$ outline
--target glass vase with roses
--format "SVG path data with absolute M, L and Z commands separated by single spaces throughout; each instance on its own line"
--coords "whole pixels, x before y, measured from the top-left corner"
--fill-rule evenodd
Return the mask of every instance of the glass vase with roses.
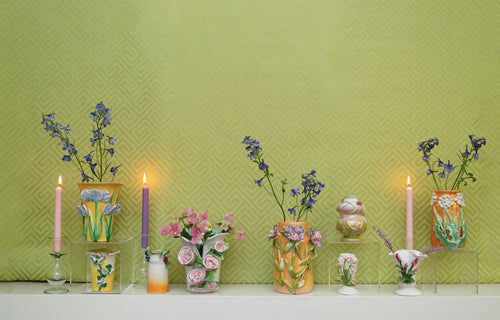
M 248 153 L 248 158 L 257 165 L 261 175 L 259 179 L 254 179 L 255 184 L 272 196 L 273 200 L 277 204 L 284 220 L 274 226 L 268 238 L 272 243 L 275 254 L 274 271 L 274 290 L 281 293 L 301 294 L 309 293 L 313 286 L 313 273 L 312 260 L 317 254 L 317 249 L 321 248 L 322 235 L 320 231 L 309 228 L 307 219 L 317 201 L 317 198 L 325 186 L 318 178 L 315 169 L 301 175 L 301 188 L 291 188 L 288 195 L 287 187 L 288 183 L 286 179 L 281 179 L 278 185 L 273 185 L 274 175 L 263 158 L 262 146 L 259 141 L 247 135 L 241 142 L 246 145 L 245 149 Z M 286 198 L 290 204 L 286 205 Z
M 236 225 L 233 223 L 234 214 L 227 214 L 223 217 L 222 222 L 212 224 L 208 218 L 208 211 L 202 211 L 198 214 L 190 207 L 180 211 L 178 215 L 173 216 L 174 222 L 159 228 L 159 231 L 162 236 L 170 235 L 174 238 L 180 238 L 183 245 L 178 254 L 178 261 L 186 268 L 187 291 L 195 293 L 207 293 L 217 291 L 221 283 L 219 280 L 220 274 L 221 261 L 224 260 L 224 254 L 229 247 L 229 243 L 225 241 L 225 237 L 231 234 L 235 235 L 237 240 L 243 240 L 246 236 L 243 228 L 237 231 Z

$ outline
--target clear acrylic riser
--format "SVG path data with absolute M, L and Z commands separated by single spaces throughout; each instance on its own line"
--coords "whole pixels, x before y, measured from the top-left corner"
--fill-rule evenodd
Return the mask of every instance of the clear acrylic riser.
M 71 245 L 70 292 L 75 293 L 117 294 L 123 293 L 132 287 L 133 279 L 133 268 L 134 242 L 132 236 L 127 238 L 114 238 L 109 242 L 98 242 L 76 241 L 72 241 Z M 116 255 L 116 259 L 114 269 L 114 277 L 112 290 L 108 292 L 98 292 L 92 291 L 91 276 L 90 270 L 91 266 L 90 257 L 85 253 L 97 249 L 113 249 L 121 251 Z M 80 283 L 85 283 L 84 287 Z
M 426 259 L 422 260 L 423 282 L 423 286 L 424 290 L 430 290 L 435 293 L 438 293 L 439 284 L 450 284 L 457 283 L 462 284 L 462 290 L 471 292 L 478 293 L 478 251 L 467 249 L 458 249 L 456 250 L 446 250 L 431 252 Z
M 336 290 L 342 286 L 337 280 L 338 278 L 338 273 L 336 265 L 338 257 L 342 253 L 352 253 L 359 259 L 356 275 L 357 284 L 372 285 L 376 286 L 378 291 L 380 288 L 380 243 L 376 241 L 365 240 L 360 242 L 344 242 L 334 239 L 327 239 L 325 247 L 328 257 L 329 264 L 328 275 L 328 281 L 330 290 Z

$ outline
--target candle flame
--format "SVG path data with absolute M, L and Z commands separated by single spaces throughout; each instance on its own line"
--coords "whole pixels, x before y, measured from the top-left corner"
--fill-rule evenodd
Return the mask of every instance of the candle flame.
M 410 186 L 411 185 L 410 180 L 410 176 L 408 176 L 407 181 L 407 185 Z
M 146 184 L 146 175 L 144 172 L 143 180 L 143 184 Z
M 58 185 L 61 186 L 62 184 L 62 176 L 60 175 L 58 179 Z

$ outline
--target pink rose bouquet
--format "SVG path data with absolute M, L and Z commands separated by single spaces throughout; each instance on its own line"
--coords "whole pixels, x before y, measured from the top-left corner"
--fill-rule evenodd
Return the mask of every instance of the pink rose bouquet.
M 195 254 L 192 249 L 186 246 L 185 246 L 181 248 L 178 254 L 178 258 L 179 262 L 183 265 L 188 265 L 192 264 L 195 260 Z
M 219 261 L 215 256 L 211 254 L 207 254 L 202 260 L 203 264 L 204 267 L 209 270 L 214 270 L 218 268 L 219 266 Z

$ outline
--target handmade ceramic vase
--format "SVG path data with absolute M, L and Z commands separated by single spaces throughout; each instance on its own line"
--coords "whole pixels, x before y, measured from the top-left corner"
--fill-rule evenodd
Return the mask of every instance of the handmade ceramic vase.
M 403 278 L 403 277 L 400 265 L 401 266 L 412 273 L 411 277 L 412 281 L 411 283 L 405 283 L 402 279 L 399 283 L 399 289 L 394 292 L 396 295 L 407 296 L 417 296 L 421 295 L 421 291 L 415 288 L 415 276 L 418 270 L 418 266 L 419 262 L 428 256 L 416 250 L 403 250 L 398 250 L 398 251 L 389 253 L 389 256 L 394 260 L 399 271 L 400 277 Z
M 457 190 L 434 190 L 431 202 L 432 208 L 432 220 L 431 241 L 432 247 L 441 247 L 447 250 L 452 250 L 464 247 L 467 234 L 466 225 L 463 212 L 463 207 L 465 206 L 464 199 L 462 192 Z
M 357 269 L 358 261 L 357 257 L 353 254 L 349 253 L 341 253 L 337 260 L 337 264 L 336 264 L 339 275 L 338 279 L 342 286 L 337 292 L 344 295 L 354 295 L 358 294 L 358 290 L 355 288 L 356 280 L 356 273 Z
M 278 224 L 275 241 L 273 245 L 275 253 L 274 272 L 274 288 L 276 292 L 290 294 L 303 294 L 311 292 L 313 287 L 313 266 L 312 262 L 315 252 L 314 245 L 310 242 L 309 235 L 308 223 L 304 221 L 282 221 Z
M 346 242 L 360 242 L 363 240 L 359 237 L 365 230 L 367 226 L 367 223 L 364 216 L 364 206 L 361 201 L 360 202 L 356 196 L 349 196 L 344 198 L 337 208 L 337 210 L 340 214 L 339 220 L 337 221 L 336 228 L 343 236 L 341 241 Z
M 183 246 L 179 252 L 178 257 L 179 261 L 185 266 L 187 285 L 187 291 L 194 293 L 209 293 L 216 292 L 220 286 L 220 278 L 221 260 L 218 256 L 224 253 L 228 245 L 224 240 L 228 233 L 220 233 L 206 239 L 203 247 L 199 247 L 185 238 L 181 238 Z M 224 244 L 224 248 L 217 251 L 215 247 Z
M 80 195 L 81 203 L 77 208 L 79 214 L 82 218 L 83 237 L 85 241 L 98 242 L 105 242 L 111 240 L 113 231 L 115 216 L 120 212 L 121 206 L 116 203 L 122 183 L 78 183 L 80 190 Z
M 149 261 L 148 271 L 147 288 L 147 293 L 165 293 L 169 292 L 169 288 L 168 269 L 163 259 L 160 254 L 163 250 L 152 250 L 151 255 Z
M 103 248 L 105 249 L 95 249 L 85 253 L 89 255 L 90 263 L 90 270 L 92 289 L 93 292 L 99 292 L 103 293 L 112 291 L 113 287 L 113 283 L 115 270 L 115 265 L 116 255 L 121 252 L 118 250 Z

